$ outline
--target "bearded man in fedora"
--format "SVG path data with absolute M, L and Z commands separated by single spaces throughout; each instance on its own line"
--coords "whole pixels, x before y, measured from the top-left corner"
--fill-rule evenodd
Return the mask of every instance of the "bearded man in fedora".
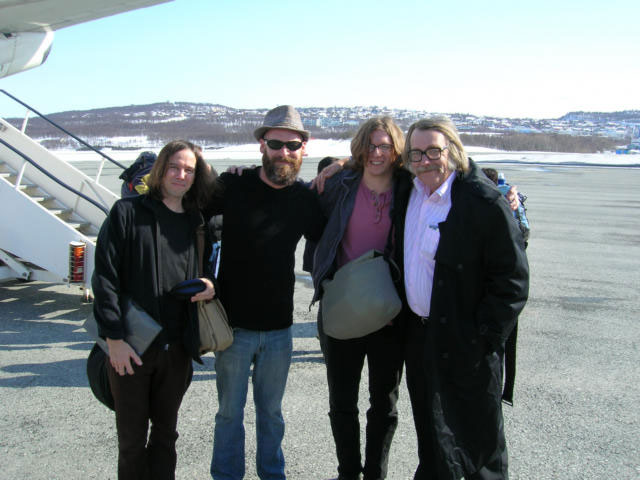
M 284 421 L 281 409 L 292 353 L 292 337 L 295 248 L 301 236 L 317 242 L 324 227 L 324 220 L 316 195 L 297 179 L 309 136 L 302 123 L 300 115 L 291 105 L 275 107 L 267 113 L 262 126 L 255 130 L 254 137 L 259 141 L 263 167 L 246 170 L 241 176 L 225 172 L 219 177 L 222 193 L 214 196 L 206 215 L 222 214 L 224 219 L 219 280 L 219 295 L 234 330 L 234 342 L 226 351 L 216 353 L 215 369 L 219 408 L 215 418 L 214 440 L 211 473 L 214 480 L 240 480 L 245 474 L 245 444 L 243 419 L 250 373 L 253 364 L 252 382 L 256 416 L 257 451 L 256 468 L 260 479 L 285 479 L 283 454 L 281 444 L 284 434 Z

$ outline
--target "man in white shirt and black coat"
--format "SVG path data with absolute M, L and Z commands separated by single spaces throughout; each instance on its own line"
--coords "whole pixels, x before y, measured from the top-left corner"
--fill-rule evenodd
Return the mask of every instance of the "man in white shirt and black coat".
M 406 162 L 416 176 L 407 205 L 404 233 L 404 270 L 408 307 L 406 357 L 407 380 L 417 431 L 420 463 L 414 479 L 436 479 L 497 480 L 508 479 L 507 456 L 501 405 L 502 381 L 502 365 L 505 341 L 527 299 L 529 273 L 522 235 L 504 198 L 466 155 L 454 125 L 447 117 L 417 121 L 409 129 L 404 153 Z

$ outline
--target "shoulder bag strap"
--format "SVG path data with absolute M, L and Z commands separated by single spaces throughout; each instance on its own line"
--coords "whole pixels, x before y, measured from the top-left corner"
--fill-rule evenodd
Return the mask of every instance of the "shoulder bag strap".
M 203 278 L 204 272 L 204 239 L 204 228 L 201 224 L 196 230 L 197 241 L 198 257 L 198 261 L 199 277 Z
M 388 264 L 392 267 L 392 278 L 394 282 L 398 282 L 402 280 L 401 271 L 392 257 L 391 253 L 392 249 L 393 234 L 395 227 L 392 221 L 389 231 L 385 248 L 383 255 Z

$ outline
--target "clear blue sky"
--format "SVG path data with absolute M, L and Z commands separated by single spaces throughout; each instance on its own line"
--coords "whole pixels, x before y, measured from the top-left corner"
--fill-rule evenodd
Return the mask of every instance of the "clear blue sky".
M 640 109 L 640 1 L 634 0 L 476 1 L 449 1 L 407 0 L 403 1 L 347 0 L 300 1 L 178 0 L 168 3 L 58 30 L 50 56 L 43 66 L 0 80 L 0 87 L 30 103 L 42 113 L 168 101 L 183 101 L 216 103 L 238 108 L 269 107 L 288 102 L 297 106 L 342 106 L 369 105 L 514 117 L 552 118 L 574 110 L 597 111 Z M 24 110 L 0 98 L 0 116 L 21 116 Z

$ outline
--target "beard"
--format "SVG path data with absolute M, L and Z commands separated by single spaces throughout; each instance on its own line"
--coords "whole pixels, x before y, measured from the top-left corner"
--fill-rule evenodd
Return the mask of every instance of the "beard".
M 262 158 L 262 164 L 265 175 L 270 181 L 276 185 L 283 186 L 287 186 L 291 185 L 296 181 L 301 165 L 301 159 L 296 157 L 280 157 L 275 159 L 268 156 L 265 152 Z M 286 161 L 286 164 L 280 163 L 276 164 L 276 160 L 281 161 Z

